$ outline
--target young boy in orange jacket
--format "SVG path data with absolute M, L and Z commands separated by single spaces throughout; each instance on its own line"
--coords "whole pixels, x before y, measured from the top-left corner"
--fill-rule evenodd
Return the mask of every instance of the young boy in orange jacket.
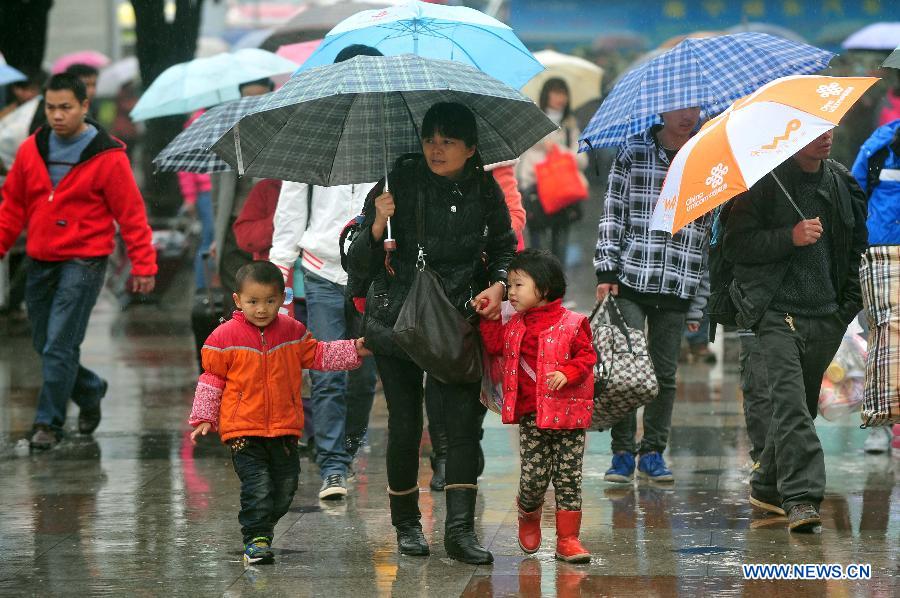
M 284 281 L 280 270 L 268 261 L 255 261 L 240 268 L 236 275 L 238 291 L 232 296 L 237 307 L 232 319 L 219 326 L 208 338 L 202 349 L 203 374 L 199 378 L 189 422 L 195 429 L 191 436 L 192 440 L 213 430 L 231 447 L 234 468 L 241 481 L 241 508 L 238 519 L 242 527 L 245 564 L 267 564 L 275 562 L 271 547 L 275 523 L 288 511 L 298 485 L 299 473 L 298 441 L 303 427 L 303 413 L 301 397 L 302 369 L 333 371 L 355 369 L 361 364 L 360 358 L 372 354 L 363 347 L 363 339 L 322 342 L 315 340 L 301 323 L 277 312 L 285 299 Z

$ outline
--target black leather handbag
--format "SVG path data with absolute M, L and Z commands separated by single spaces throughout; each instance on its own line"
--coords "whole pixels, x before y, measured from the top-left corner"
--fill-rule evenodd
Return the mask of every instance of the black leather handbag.
M 410 291 L 405 299 L 393 329 L 393 339 L 408 355 L 413 362 L 439 381 L 450 384 L 474 383 L 480 381 L 482 374 L 482 355 L 479 332 L 462 315 L 448 299 L 440 277 L 426 265 L 424 214 L 424 198 L 420 195 L 416 208 L 417 235 L 419 251 L 414 278 Z

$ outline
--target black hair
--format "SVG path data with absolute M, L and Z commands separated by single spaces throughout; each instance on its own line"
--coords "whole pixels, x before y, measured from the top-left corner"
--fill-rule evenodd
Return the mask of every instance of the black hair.
M 571 114 L 571 94 L 567 83 L 562 78 L 554 77 L 549 79 L 543 84 L 539 98 L 539 106 L 542 111 L 546 111 L 549 101 L 549 96 L 551 92 L 563 92 L 567 95 L 569 99 L 563 112 L 563 121 Z
M 278 267 L 266 260 L 255 260 L 239 268 L 235 275 L 237 288 L 237 292 L 240 293 L 244 283 L 248 281 L 257 283 L 263 285 L 271 285 L 277 288 L 279 293 L 285 292 L 285 283 L 281 272 Z
M 357 56 L 384 56 L 381 52 L 375 48 L 364 44 L 353 44 L 342 49 L 336 56 L 334 60 L 335 64 L 348 60 Z
M 275 84 L 273 80 L 269 78 L 264 78 L 256 80 L 250 81 L 239 84 L 238 88 L 240 93 L 244 87 L 253 86 L 257 85 L 267 87 L 270 92 L 275 89 Z
M 47 91 L 57 91 L 68 90 L 72 91 L 75 97 L 79 103 L 83 103 L 87 98 L 87 92 L 85 84 L 75 75 L 68 73 L 60 73 L 51 76 L 44 87 L 45 96 Z
M 85 77 L 95 77 L 99 75 L 99 70 L 93 66 L 81 63 L 74 63 L 67 67 L 64 72 L 80 78 Z
M 432 105 L 426 113 L 422 121 L 421 134 L 422 139 L 433 137 L 437 133 L 444 137 L 462 140 L 468 148 L 478 146 L 478 135 L 477 124 L 473 112 L 465 105 L 454 102 L 440 102 Z M 467 163 L 483 171 L 483 163 L 480 153 L 477 150 Z
M 567 284 L 562 265 L 558 258 L 547 250 L 525 249 L 514 257 L 508 268 L 509 272 L 518 271 L 526 273 L 534 282 L 542 298 L 551 302 L 564 297 Z
M 28 79 L 11 83 L 11 87 L 33 87 L 42 88 L 47 80 L 48 76 L 47 72 L 39 68 L 24 68 L 19 69 Z

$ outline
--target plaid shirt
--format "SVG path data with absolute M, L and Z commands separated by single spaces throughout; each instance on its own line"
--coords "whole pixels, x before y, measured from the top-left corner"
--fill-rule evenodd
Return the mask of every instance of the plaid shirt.
M 658 125 L 629 138 L 617 154 L 609 176 L 609 184 L 600 221 L 594 264 L 600 282 L 618 281 L 641 293 L 670 295 L 691 301 L 688 320 L 699 320 L 709 294 L 707 263 L 710 214 L 689 224 L 674 235 L 650 230 L 650 221 L 669 167 L 669 159 L 653 137 Z

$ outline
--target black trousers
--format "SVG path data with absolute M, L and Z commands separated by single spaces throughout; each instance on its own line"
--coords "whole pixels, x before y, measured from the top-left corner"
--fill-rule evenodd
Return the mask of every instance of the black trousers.
M 383 386 L 388 410 L 387 472 L 390 489 L 399 492 L 415 487 L 418 479 L 419 449 L 422 433 L 423 419 L 424 371 L 410 361 L 383 355 L 376 355 L 376 363 Z M 485 408 L 479 400 L 481 383 L 463 384 L 445 384 L 433 379 L 428 382 L 440 405 L 448 440 L 446 471 L 446 484 L 476 484 L 477 478 L 479 433 Z

